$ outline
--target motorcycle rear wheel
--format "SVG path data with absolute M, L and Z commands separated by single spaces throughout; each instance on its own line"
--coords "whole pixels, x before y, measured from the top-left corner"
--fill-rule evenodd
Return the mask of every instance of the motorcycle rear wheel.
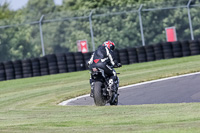
M 105 106 L 106 102 L 106 101 L 103 96 L 102 91 L 102 87 L 101 89 L 102 85 L 102 82 L 97 81 L 97 82 L 94 83 L 94 101 L 96 106 Z

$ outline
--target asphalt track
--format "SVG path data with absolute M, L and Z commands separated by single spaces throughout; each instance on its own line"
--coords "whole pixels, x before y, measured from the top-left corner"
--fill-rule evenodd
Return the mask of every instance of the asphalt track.
M 157 80 L 146 82 L 128 86 L 122 87 L 119 88 L 119 104 L 117 105 L 132 105 L 147 104 L 151 104 L 172 103 L 183 103 L 200 102 L 200 72 L 196 73 L 189 74 L 173 77 Z M 88 105 L 94 105 L 94 102 L 92 98 L 88 95 L 84 95 L 84 96 L 79 97 L 60 103 L 60 105 L 70 105 L 74 106 L 77 105 L 81 106 Z

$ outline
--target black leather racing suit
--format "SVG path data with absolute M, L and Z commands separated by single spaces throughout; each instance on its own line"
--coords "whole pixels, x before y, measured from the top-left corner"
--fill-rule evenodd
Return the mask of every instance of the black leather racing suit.
M 88 63 L 90 70 L 93 68 L 99 68 L 103 69 L 106 74 L 110 77 L 112 83 L 110 83 L 110 79 L 109 82 L 109 84 L 111 84 L 115 85 L 113 83 L 117 80 L 117 76 L 115 70 L 109 66 L 114 66 L 118 64 L 119 63 L 115 60 L 114 53 L 114 52 L 106 47 L 101 45 L 102 46 L 99 46 L 97 50 L 93 53 Z M 90 78 L 90 84 L 92 84 L 92 80 Z M 117 87 L 112 88 L 114 89 Z M 115 91 L 117 91 L 116 89 Z

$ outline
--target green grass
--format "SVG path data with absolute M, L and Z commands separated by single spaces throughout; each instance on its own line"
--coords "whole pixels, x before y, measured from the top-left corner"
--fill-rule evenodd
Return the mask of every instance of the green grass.
M 78 72 L 46 76 L 15 80 L 12 80 L 0 82 L 0 133 L 7 133 L 14 132 L 47 133 L 90 132 L 116 132 L 123 133 L 121 132 L 156 133 L 154 132 L 163 133 L 177 132 L 186 133 L 200 132 L 200 103 L 161 104 L 122 106 L 107 106 L 103 107 L 89 106 L 60 106 L 57 104 L 64 100 L 85 94 L 90 93 L 89 80 L 90 75 L 88 71 L 81 71 L 83 72 Z M 167 77 L 200 71 L 200 56 L 192 56 L 189 57 L 165 60 L 129 65 L 116 69 L 120 73 L 119 77 L 121 86 L 157 79 Z

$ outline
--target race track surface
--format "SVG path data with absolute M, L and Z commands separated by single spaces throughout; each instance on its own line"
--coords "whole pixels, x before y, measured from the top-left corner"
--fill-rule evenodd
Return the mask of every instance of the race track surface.
M 147 104 L 151 104 L 172 103 L 185 103 L 196 102 L 200 102 L 200 73 L 192 73 L 194 74 L 190 74 L 174 77 L 158 80 L 147 82 L 129 86 L 119 88 L 119 105 L 130 105 Z M 86 95 L 81 97 L 62 102 L 60 105 L 94 105 L 94 101 L 93 100 L 89 95 Z

